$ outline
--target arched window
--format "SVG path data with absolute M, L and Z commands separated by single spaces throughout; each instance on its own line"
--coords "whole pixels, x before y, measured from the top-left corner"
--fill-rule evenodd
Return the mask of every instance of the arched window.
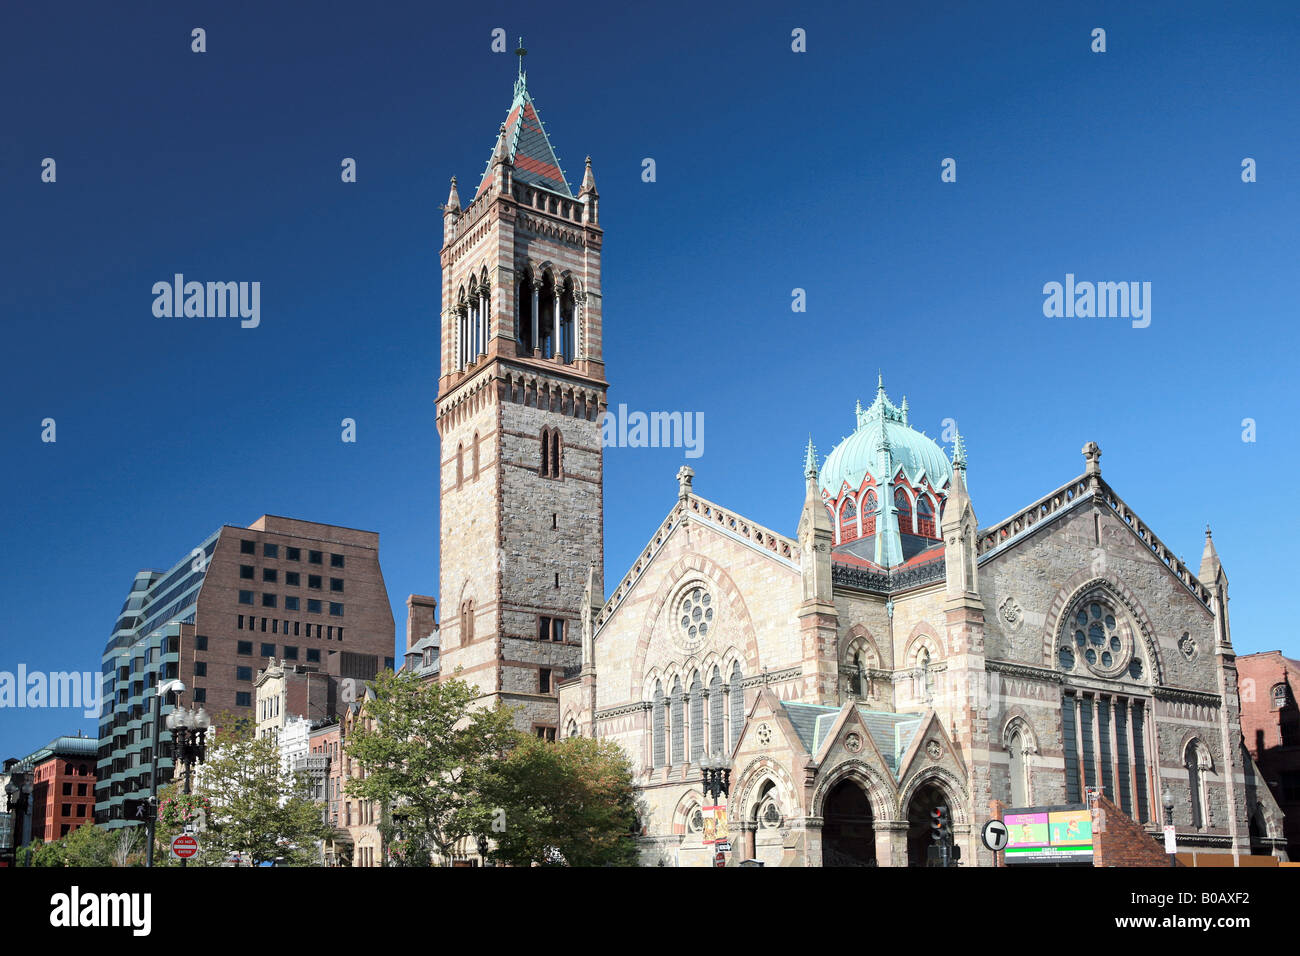
M 876 514 L 879 507 L 877 496 L 875 490 L 869 489 L 866 493 L 862 509 L 862 532 L 864 536 L 874 535 L 876 530 Z
M 544 477 L 555 478 L 562 477 L 563 471 L 562 466 L 563 450 L 559 428 L 547 428 L 542 429 L 540 437 L 541 448 L 540 467 L 539 473 Z
M 666 708 L 661 681 L 656 681 L 652 707 L 652 766 L 656 768 L 664 766 L 665 762 L 665 740 Z
M 729 752 L 734 750 L 738 742 L 745 718 L 744 713 L 744 699 L 741 668 L 738 662 L 734 662 L 730 679 L 730 719 Z
M 571 279 L 565 278 L 560 298 L 561 313 L 559 331 L 559 353 L 566 363 L 573 363 L 576 354 L 575 339 L 575 296 Z
M 571 718 L 566 729 L 565 737 L 574 737 L 578 736 L 578 727 L 576 722 L 577 721 Z
M 1008 745 L 1008 766 L 1009 782 L 1008 793 L 1010 805 L 1014 807 L 1025 807 L 1030 805 L 1028 790 L 1028 778 L 1026 760 L 1028 749 L 1024 733 L 1018 728 L 1012 732 Z
M 934 519 L 934 512 L 928 496 L 922 495 L 918 498 L 916 520 L 916 534 L 933 539 L 937 537 Z
M 464 465 L 463 444 L 458 444 L 456 456 L 456 486 L 458 489 L 462 486 L 464 478 Z
M 461 609 L 461 642 L 462 646 L 469 644 L 474 639 L 474 603 L 472 599 L 463 602 Z
M 1185 767 L 1188 777 L 1191 817 L 1191 823 L 1194 828 L 1202 829 L 1208 826 L 1206 815 L 1206 807 L 1207 789 L 1206 772 L 1209 768 L 1208 754 L 1198 740 L 1194 739 L 1188 743 L 1185 753 Z
M 697 670 L 692 674 L 689 692 L 690 746 L 690 762 L 698 764 L 704 752 L 704 704 L 703 687 Z
M 476 430 L 473 437 L 472 458 L 472 475 L 475 480 L 479 475 L 480 449 L 480 436 Z
M 548 271 L 542 278 L 537 310 L 538 316 L 538 339 L 536 347 L 540 348 L 542 358 L 553 358 L 555 353 L 555 337 L 557 329 L 555 310 L 558 297 L 553 276 Z
M 911 506 L 909 498 L 903 488 L 899 487 L 895 489 L 894 498 L 898 519 L 899 533 L 908 534 L 913 532 Z
M 852 540 L 858 537 L 857 505 L 851 494 L 846 496 L 840 511 L 839 532 L 839 541 L 844 542 Z
M 674 765 L 680 765 L 684 760 L 684 707 L 683 696 L 680 678 L 675 678 L 671 694 L 670 727 L 671 748 L 670 763 Z
M 530 271 L 525 271 L 524 275 L 519 283 L 516 307 L 516 339 L 521 353 L 525 355 L 532 355 L 534 349 L 533 324 L 533 311 L 534 289 L 533 277 Z
M 716 754 L 723 752 L 725 739 L 724 732 L 724 704 L 723 683 L 719 669 L 715 665 L 709 685 L 709 751 Z

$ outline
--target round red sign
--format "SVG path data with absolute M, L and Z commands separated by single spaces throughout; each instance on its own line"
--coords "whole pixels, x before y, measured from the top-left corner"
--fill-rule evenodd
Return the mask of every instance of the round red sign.
M 174 838 L 171 844 L 171 851 L 174 856 L 183 859 L 189 859 L 196 855 L 199 849 L 197 841 L 190 835 L 182 834 Z

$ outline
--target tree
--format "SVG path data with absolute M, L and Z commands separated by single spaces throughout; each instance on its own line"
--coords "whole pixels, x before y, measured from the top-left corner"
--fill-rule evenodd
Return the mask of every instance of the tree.
M 85 824 L 71 831 L 58 841 L 37 844 L 33 847 L 30 865 L 34 867 L 108 867 L 114 865 L 113 850 L 119 838 L 112 832 L 91 824 Z M 19 854 L 20 863 L 23 856 Z
M 635 838 L 638 815 L 632 768 L 622 747 L 613 741 L 573 736 L 555 743 L 525 736 L 505 758 L 485 768 L 476 777 L 483 805 L 496 808 L 497 820 L 505 824 L 492 833 L 495 845 L 489 856 L 495 861 L 512 865 L 635 866 L 639 856 Z
M 468 776 L 483 763 L 505 752 L 517 740 L 510 709 L 473 707 L 479 689 L 456 677 L 443 682 L 424 682 L 413 674 L 385 672 L 376 678 L 355 727 L 345 743 L 346 752 L 356 763 L 362 775 L 347 782 L 345 792 L 354 797 L 377 802 L 381 806 L 380 830 L 397 863 L 429 866 L 435 855 L 447 864 L 458 841 L 473 834 L 480 819 L 479 797 Z
M 201 827 L 196 835 L 201 851 L 191 864 L 220 865 L 236 853 L 253 864 L 280 859 L 291 865 L 311 865 L 317 858 L 316 841 L 326 838 L 329 831 L 321 816 L 321 808 L 313 801 L 306 775 L 283 770 L 277 743 L 270 737 L 257 738 L 246 722 L 222 725 L 195 779 L 193 795 L 186 796 L 173 784 L 160 793 L 158 835 L 165 854 L 172 838 L 189 822 Z

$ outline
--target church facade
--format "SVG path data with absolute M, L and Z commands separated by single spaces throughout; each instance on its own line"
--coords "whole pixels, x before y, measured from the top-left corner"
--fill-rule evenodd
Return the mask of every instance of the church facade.
M 956 435 L 951 456 L 911 425 L 907 400 L 895 405 L 879 381 L 871 405 L 855 409 L 855 430 L 821 461 L 809 441 L 795 535 L 767 528 L 696 493 L 691 468 L 678 472 L 676 497 L 634 564 L 607 595 L 603 583 L 603 476 L 600 426 L 608 386 L 602 353 L 599 200 L 589 159 L 576 197 L 557 161 L 521 71 L 510 110 L 473 200 L 462 208 L 455 179 L 444 211 L 441 371 L 437 415 L 441 440 L 441 676 L 458 674 L 481 688 L 483 703 L 517 706 L 520 726 L 541 736 L 594 735 L 620 742 L 635 768 L 643 806 L 642 859 L 648 864 L 705 865 L 713 858 L 702 837 L 703 761 L 728 763 L 733 856 L 778 865 L 917 865 L 924 860 L 930 809 L 946 806 L 966 865 L 992 863 L 977 834 L 996 806 L 1078 805 L 1097 787 L 1125 813 L 1157 833 L 1169 793 L 1181 846 L 1247 853 L 1281 821 L 1242 743 L 1226 576 L 1208 532 L 1198 572 L 1182 564 L 1102 478 L 1099 447 L 1087 443 L 1082 472 L 998 524 L 980 527 L 966 481 L 966 450 Z

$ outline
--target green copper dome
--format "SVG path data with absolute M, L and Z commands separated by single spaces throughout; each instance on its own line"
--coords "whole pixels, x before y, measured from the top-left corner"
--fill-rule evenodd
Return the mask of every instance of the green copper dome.
M 936 442 L 910 426 L 906 398 L 900 408 L 889 401 L 881 381 L 874 403 L 867 409 L 857 406 L 857 429 L 833 449 L 824 461 L 819 474 L 819 487 L 831 497 L 838 497 L 845 483 L 856 493 L 868 473 L 873 476 L 878 487 L 886 487 L 901 464 L 909 482 L 915 485 L 923 473 L 935 489 L 942 489 L 952 478 L 952 464 Z

